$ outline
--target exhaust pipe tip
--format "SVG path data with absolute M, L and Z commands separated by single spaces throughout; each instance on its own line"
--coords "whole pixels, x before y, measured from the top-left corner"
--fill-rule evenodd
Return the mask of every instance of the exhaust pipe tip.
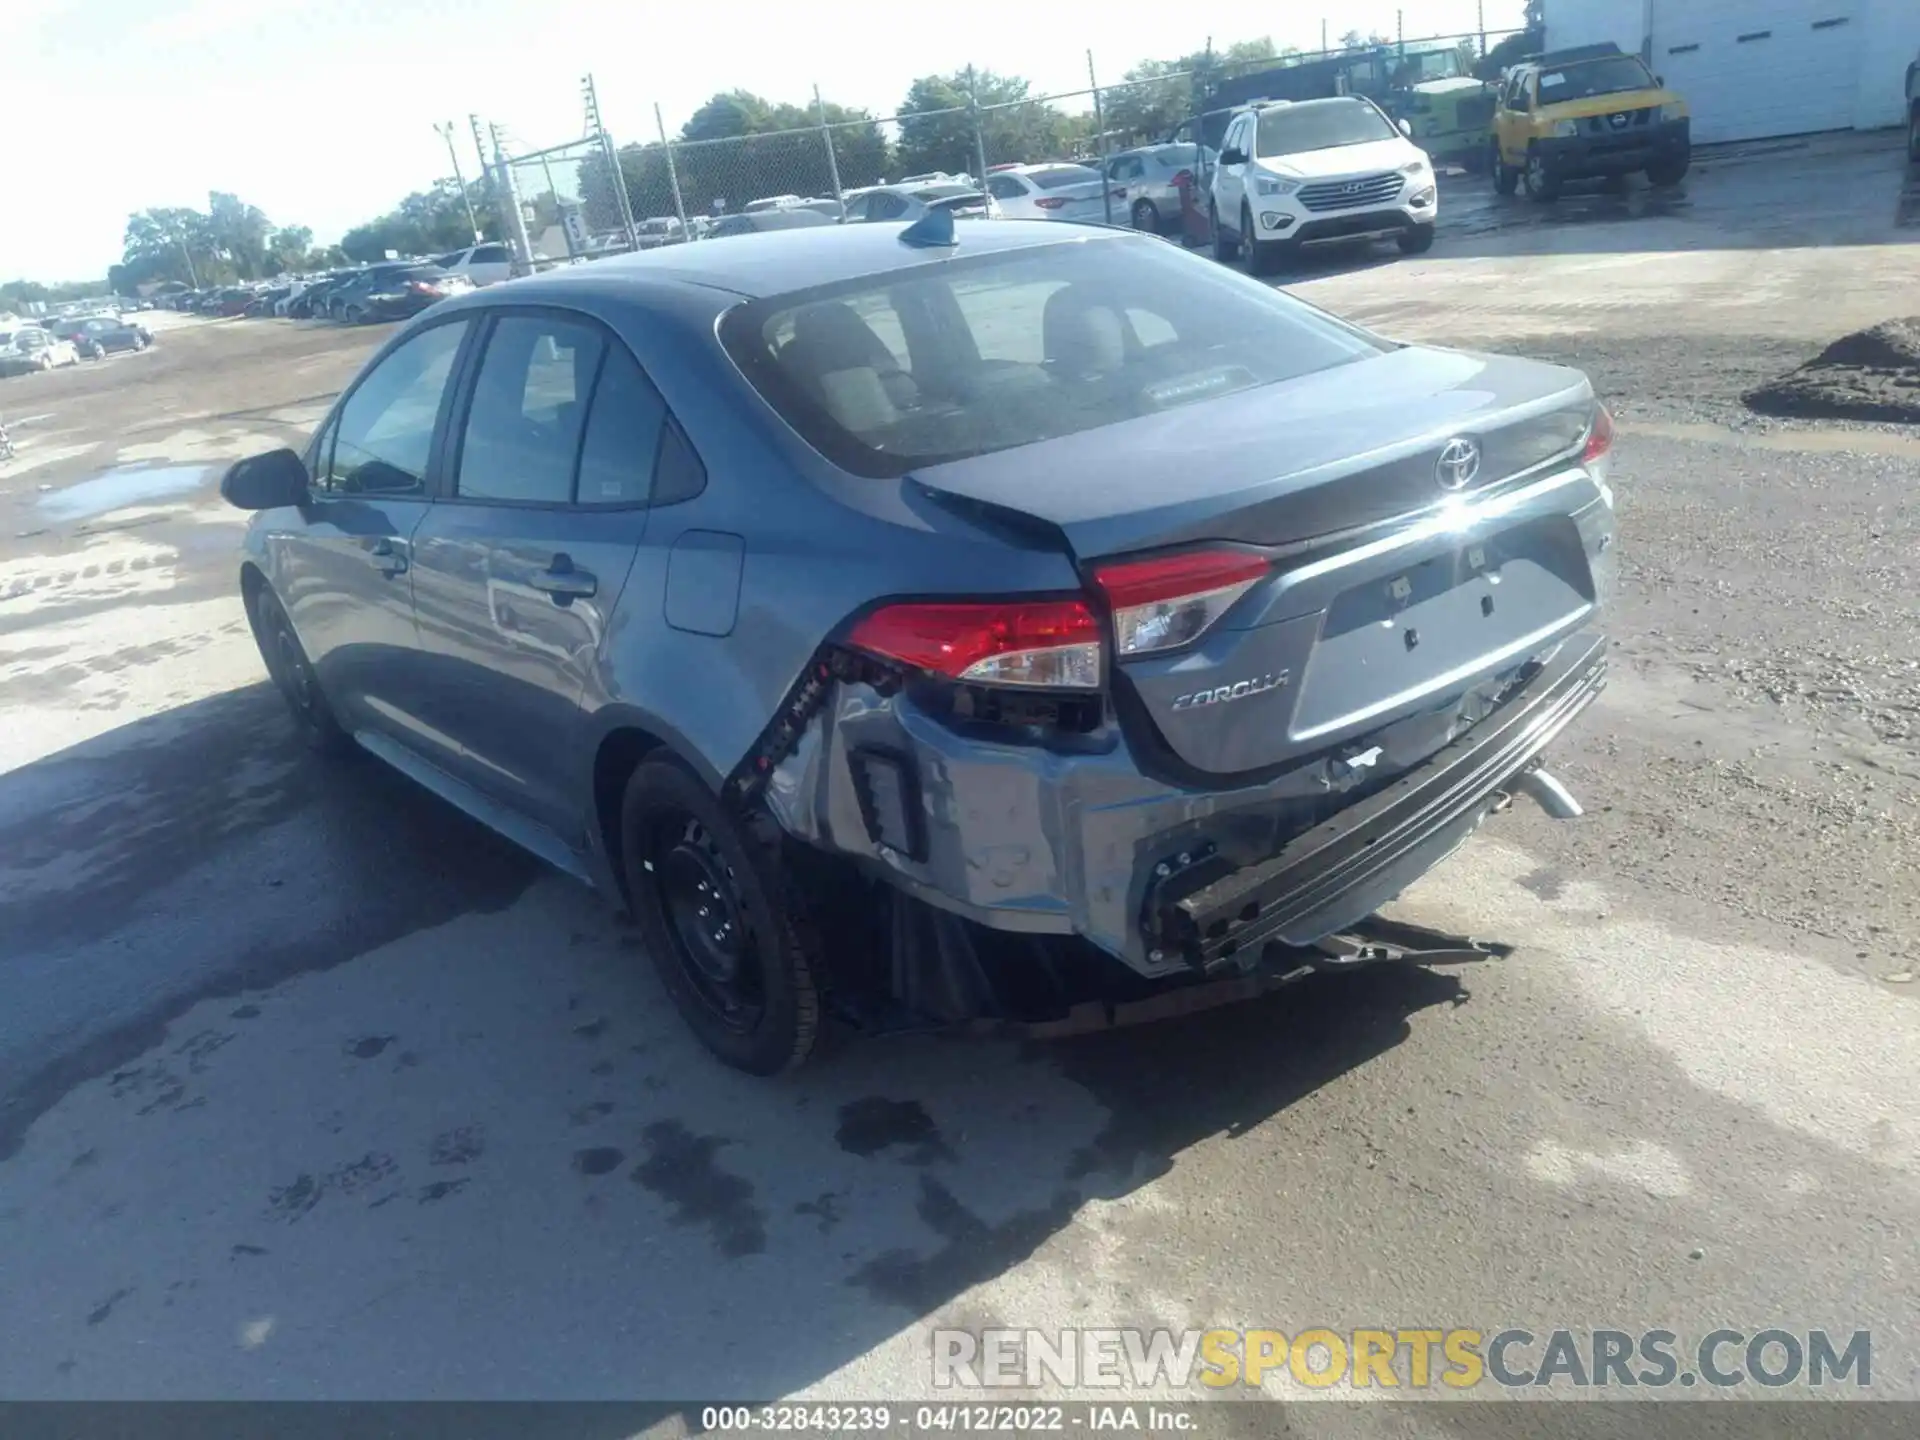
M 1541 766 L 1534 766 L 1524 771 L 1516 778 L 1515 787 L 1534 801 L 1550 817 L 1559 820 L 1579 819 L 1584 813 L 1583 808 L 1563 783 Z

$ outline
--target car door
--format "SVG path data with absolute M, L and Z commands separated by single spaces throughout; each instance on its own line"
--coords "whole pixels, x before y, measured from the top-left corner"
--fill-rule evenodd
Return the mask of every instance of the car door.
M 1235 118 L 1227 130 L 1222 147 L 1222 158 L 1216 168 L 1214 191 L 1217 214 L 1226 227 L 1237 231 L 1245 189 L 1245 174 L 1252 149 L 1254 116 L 1242 115 Z M 1228 161 L 1229 154 L 1235 157 L 1234 164 Z
M 414 538 L 416 611 L 431 682 L 436 763 L 481 793 L 579 848 L 585 819 L 573 779 L 582 730 L 581 696 L 645 530 L 666 405 L 624 345 L 594 321 L 569 312 L 517 308 L 495 312 L 452 427 L 457 438 L 440 495 Z
M 1511 166 L 1524 164 L 1528 129 L 1527 98 L 1528 73 L 1522 72 L 1511 77 L 1502 92 L 1500 107 L 1496 115 L 1496 133 L 1503 162 Z
M 351 731 L 369 728 L 404 737 L 418 728 L 415 686 L 419 648 L 412 603 L 411 539 L 429 504 L 428 479 L 441 447 L 457 360 L 471 325 L 456 318 L 415 332 L 381 357 L 337 404 L 310 453 L 311 493 L 297 523 L 272 533 L 267 540 L 272 581 L 343 725 Z

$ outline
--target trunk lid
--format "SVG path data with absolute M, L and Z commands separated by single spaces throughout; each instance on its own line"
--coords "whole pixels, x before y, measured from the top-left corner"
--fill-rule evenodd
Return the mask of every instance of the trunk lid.
M 1513 668 L 1584 623 L 1595 605 L 1595 583 L 1573 514 L 1599 495 L 1585 479 L 1464 529 L 1410 523 L 1577 446 L 1592 409 L 1591 385 L 1578 372 L 1521 360 L 1409 347 L 1350 365 L 1030 446 L 916 471 L 911 480 L 935 495 L 1053 525 L 1091 576 L 1102 559 L 1212 541 L 1270 550 L 1274 568 L 1192 647 L 1167 655 L 1120 659 L 1115 691 L 1136 738 L 1143 723 L 1182 765 L 1211 779 L 1253 776 L 1367 737 L 1370 741 Z M 1453 495 L 1438 483 L 1441 450 L 1458 436 L 1480 447 L 1479 474 Z M 1406 746 L 1433 748 L 1402 728 L 1385 750 L 1387 766 L 1411 762 Z M 1373 534 L 1300 552 L 1302 543 L 1372 526 Z

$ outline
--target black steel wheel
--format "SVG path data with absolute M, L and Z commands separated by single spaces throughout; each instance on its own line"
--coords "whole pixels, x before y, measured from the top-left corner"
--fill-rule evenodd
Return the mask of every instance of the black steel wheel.
M 1133 205 L 1131 213 L 1132 228 L 1157 234 L 1162 229 L 1158 209 L 1150 199 L 1142 198 Z
M 735 1068 L 762 1076 L 800 1065 L 814 1049 L 820 1024 L 819 948 L 806 907 L 782 858 L 776 830 L 767 819 L 735 814 L 691 771 L 670 759 L 644 761 L 628 781 L 622 812 L 622 866 L 632 912 L 660 978 L 689 1027 L 714 1055 Z
M 270 677 L 288 706 L 301 740 L 310 748 L 320 753 L 343 754 L 352 750 L 352 742 L 335 717 L 312 666 L 284 608 L 270 588 L 263 583 L 253 592 L 247 607 L 253 633 Z

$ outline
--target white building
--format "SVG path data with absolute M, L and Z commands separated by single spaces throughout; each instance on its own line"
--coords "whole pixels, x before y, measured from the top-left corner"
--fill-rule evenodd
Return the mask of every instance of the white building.
M 1637 54 L 1691 105 L 1693 140 L 1710 143 L 1843 129 L 1872 129 L 1906 124 L 1905 71 L 1920 52 L 1920 0 L 1545 0 L 1546 45 L 1552 49 L 1609 41 Z

